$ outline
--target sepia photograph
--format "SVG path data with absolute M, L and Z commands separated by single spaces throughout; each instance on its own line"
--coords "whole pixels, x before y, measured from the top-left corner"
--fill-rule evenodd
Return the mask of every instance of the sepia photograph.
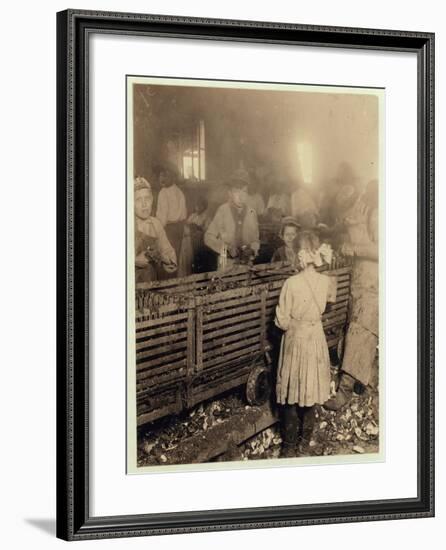
M 385 367 L 379 353 L 384 299 L 382 289 L 384 226 L 384 89 L 372 88 L 127 76 L 127 473 L 163 472 L 170 467 L 237 468 L 383 460 L 384 419 L 382 398 Z

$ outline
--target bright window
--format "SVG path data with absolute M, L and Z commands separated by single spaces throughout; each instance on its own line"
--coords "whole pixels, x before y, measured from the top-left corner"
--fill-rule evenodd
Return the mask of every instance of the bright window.
M 200 120 L 193 132 L 189 135 L 183 135 L 181 141 L 183 146 L 182 149 L 182 164 L 181 168 L 183 178 L 187 180 L 195 180 L 202 181 L 206 179 L 205 164 L 205 134 L 204 121 Z

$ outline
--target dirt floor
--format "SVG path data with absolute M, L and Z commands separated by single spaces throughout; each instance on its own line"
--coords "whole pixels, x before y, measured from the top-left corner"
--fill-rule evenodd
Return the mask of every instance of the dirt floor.
M 179 464 L 218 461 L 251 460 L 278 458 L 281 446 L 280 426 L 277 420 L 277 413 L 268 406 L 262 408 L 248 406 L 241 389 L 214 400 L 200 404 L 192 410 L 181 415 L 169 417 L 145 426 L 138 434 L 138 467 L 168 464 Z M 377 391 L 368 390 L 361 396 L 355 395 L 349 405 L 337 412 L 328 411 L 318 405 L 316 412 L 316 422 L 311 440 L 304 450 L 296 451 L 296 456 L 318 456 L 374 453 L 379 451 L 379 401 Z
M 319 456 L 375 453 L 379 451 L 379 411 L 378 394 L 374 393 L 361 396 L 355 396 L 349 405 L 341 411 L 335 412 L 326 410 L 322 407 L 317 407 L 316 414 L 316 421 L 313 436 L 303 452 L 296 449 L 296 456 Z M 247 460 L 271 458 L 278 458 L 282 441 L 280 435 L 279 423 L 277 423 L 244 443 L 242 447 L 242 454 L 243 460 Z

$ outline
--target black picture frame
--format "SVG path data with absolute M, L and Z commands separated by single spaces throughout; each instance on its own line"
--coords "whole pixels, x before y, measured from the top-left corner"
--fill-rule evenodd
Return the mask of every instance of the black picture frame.
M 57 285 L 57 537 L 72 540 L 289 526 L 330 523 L 429 517 L 434 515 L 434 202 L 434 34 L 391 30 L 364 29 L 152 15 L 69 10 L 57 14 Z M 105 517 L 89 517 L 89 336 L 88 280 L 89 260 L 88 102 L 88 35 L 94 32 L 127 35 L 149 35 L 215 40 L 227 40 L 281 44 L 368 49 L 416 53 L 418 76 L 418 368 L 418 494 L 416 498 L 222 510 Z

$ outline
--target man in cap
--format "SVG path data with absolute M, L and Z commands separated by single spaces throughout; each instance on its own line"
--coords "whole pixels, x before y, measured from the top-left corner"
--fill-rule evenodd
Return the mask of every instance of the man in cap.
M 162 225 L 159 220 L 151 215 L 153 200 L 153 196 L 150 183 L 144 177 L 136 177 L 134 181 L 134 201 L 135 223 L 135 280 L 137 283 L 142 282 L 149 282 L 158 279 L 160 274 L 164 272 L 173 273 L 177 270 L 177 258 L 175 252 L 168 239 Z
M 204 241 L 206 245 L 219 255 L 227 255 L 227 266 L 254 258 L 258 253 L 260 245 L 258 221 L 256 211 L 247 205 L 249 177 L 246 171 L 239 168 L 232 176 L 228 182 L 228 201 L 218 208 L 204 235 Z

